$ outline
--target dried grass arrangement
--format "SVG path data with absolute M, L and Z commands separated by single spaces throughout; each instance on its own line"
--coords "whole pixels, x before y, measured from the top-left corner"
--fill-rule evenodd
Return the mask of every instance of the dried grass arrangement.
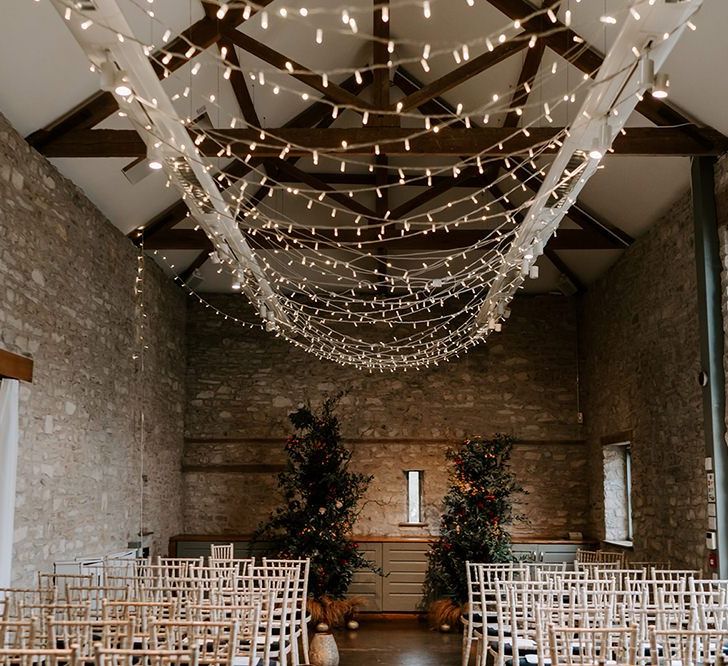
M 333 599 L 327 596 L 324 596 L 319 599 L 309 598 L 307 604 L 307 608 L 311 615 L 311 623 L 314 627 L 320 623 L 327 624 L 330 628 L 343 626 L 351 619 L 360 608 L 366 605 L 366 599 L 363 597 L 349 597 L 345 599 Z
M 428 608 L 428 619 L 429 623 L 432 628 L 439 629 L 444 626 L 448 626 L 456 631 L 462 626 L 460 620 L 463 610 L 463 606 L 451 599 L 447 598 L 437 600 L 431 603 Z

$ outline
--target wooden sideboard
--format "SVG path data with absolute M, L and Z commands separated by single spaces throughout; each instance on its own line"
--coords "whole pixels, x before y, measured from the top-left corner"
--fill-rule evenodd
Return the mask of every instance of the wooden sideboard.
M 367 558 L 384 572 L 384 577 L 366 570 L 356 572 L 349 591 L 350 595 L 360 596 L 366 599 L 365 612 L 392 613 L 402 612 L 411 613 L 420 610 L 422 591 L 427 565 L 427 554 L 432 537 L 397 537 L 363 536 L 354 538 L 360 545 L 360 549 Z M 179 535 L 171 538 L 169 552 L 171 557 L 196 557 L 209 555 L 211 543 L 233 543 L 235 557 L 265 556 L 266 543 L 251 544 L 250 535 Z M 589 548 L 597 546 L 595 542 L 539 539 L 530 540 L 514 539 L 513 550 L 518 557 L 531 556 L 538 561 L 549 562 L 570 562 L 574 560 L 577 548 Z

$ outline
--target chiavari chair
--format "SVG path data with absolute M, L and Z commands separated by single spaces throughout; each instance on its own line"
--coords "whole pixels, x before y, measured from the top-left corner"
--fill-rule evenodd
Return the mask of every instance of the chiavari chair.
M 37 643 L 40 639 L 40 630 L 37 618 L 27 618 L 29 619 L 0 620 L 0 648 L 11 649 L 29 649 L 38 647 Z
M 49 638 L 49 645 L 57 649 L 64 649 L 73 645 L 78 647 L 80 656 L 86 661 L 93 660 L 95 646 L 100 645 L 105 648 L 112 649 L 132 649 L 134 639 L 133 625 L 132 621 L 115 620 L 71 621 L 49 618 L 48 624 Z
M 66 600 L 66 591 L 69 586 L 78 587 L 90 587 L 96 584 L 95 578 L 93 574 L 62 574 L 38 572 L 38 589 L 45 589 L 56 588 L 56 595 L 59 600 Z
M 537 654 L 535 608 L 553 593 L 547 583 L 529 580 L 518 580 L 504 581 L 496 580 L 494 584 L 497 622 L 497 638 L 488 638 L 487 653 L 497 666 L 505 665 L 507 661 L 516 664 L 527 658 Z M 481 665 L 488 663 L 483 650 L 480 654 Z
M 560 600 L 556 603 L 550 603 L 537 604 L 535 608 L 535 641 L 537 645 L 536 660 L 539 666 L 550 666 L 550 647 L 549 627 L 576 627 L 592 629 L 617 627 L 617 621 L 610 607 L 588 607 L 582 606 L 577 603 L 564 603 Z
M 294 666 L 298 665 L 298 649 L 297 640 L 301 640 L 304 663 L 309 663 L 309 648 L 308 625 L 310 618 L 307 608 L 309 575 L 310 571 L 310 558 L 291 560 L 263 558 L 261 568 L 268 575 L 284 575 L 288 572 L 293 575 L 294 585 L 294 614 L 293 618 Z
M 175 650 L 195 646 L 199 647 L 199 663 L 213 666 L 233 666 L 237 650 L 239 626 L 237 620 L 222 622 L 215 622 L 208 619 L 204 621 L 184 620 L 152 620 L 149 629 L 151 649 L 156 650 Z
M 0 648 L 0 666 L 37 666 L 41 664 L 44 666 L 81 666 L 81 662 L 78 648 L 74 646 L 67 649 L 47 649 L 43 648 L 21 649 L 8 649 Z
M 558 626 L 551 624 L 548 629 L 549 639 L 549 658 L 551 666 L 598 666 L 608 664 L 612 666 L 636 666 L 636 627 L 573 627 Z
M 199 649 L 195 646 L 185 650 L 116 649 L 108 649 L 101 646 L 95 646 L 95 660 L 96 666 L 198 666 L 199 660 Z
M 56 590 L 54 587 L 45 589 L 29 588 L 0 588 L 0 618 L 7 619 L 20 618 L 20 604 L 34 605 L 53 604 L 56 600 Z
M 270 645 L 269 656 L 282 664 L 286 666 L 290 655 L 294 665 L 298 664 L 298 654 L 297 639 L 294 634 L 297 592 L 298 588 L 297 569 L 291 568 L 282 575 L 273 575 L 262 569 L 254 569 L 253 582 L 259 592 L 262 601 L 261 610 L 262 623 L 269 634 L 259 636 L 258 640 L 265 646 Z M 271 639 L 275 636 L 275 642 Z
M 690 593 L 683 588 L 677 590 L 670 588 L 657 588 L 657 609 L 655 623 L 655 629 L 662 631 L 675 630 L 679 631 L 693 628 L 692 624 L 693 618 Z
M 18 607 L 19 614 L 18 617 L 24 619 L 36 619 L 38 623 L 38 635 L 43 643 L 47 640 L 49 628 L 48 623 L 51 619 L 73 621 L 84 621 L 88 622 L 90 619 L 90 612 L 88 606 L 83 604 L 79 604 L 61 603 L 57 601 L 49 604 L 39 603 L 41 604 L 20 603 Z
M 211 544 L 211 550 L 210 559 L 215 560 L 232 560 L 234 556 L 234 546 L 233 542 L 228 544 Z
M 192 558 L 170 558 L 158 557 L 156 563 L 160 570 L 163 583 L 165 579 L 172 580 L 179 578 L 188 578 L 191 574 L 191 570 L 196 567 L 202 567 L 204 564 L 204 557 Z
M 711 586 L 695 585 L 692 578 L 689 593 L 692 621 L 692 628 L 697 630 L 712 631 L 728 631 L 728 591 L 725 587 L 717 586 Z
M 161 602 L 157 601 L 146 602 L 142 601 L 116 601 L 104 600 L 102 606 L 102 620 L 118 620 L 132 623 L 133 639 L 133 648 L 144 648 L 148 646 L 149 640 L 149 626 L 152 621 L 174 619 L 178 617 L 178 604 L 174 601 Z
M 526 580 L 532 580 L 536 581 L 541 580 L 541 574 L 547 572 L 556 575 L 566 572 L 567 562 L 553 563 L 531 562 L 525 561 L 527 562 L 521 562 L 520 565 L 524 572 L 524 576 Z
M 89 616 L 94 619 L 100 619 L 102 612 L 102 605 L 104 599 L 112 601 L 124 601 L 129 600 L 131 595 L 130 588 L 112 587 L 77 587 L 69 586 L 66 591 L 67 600 L 69 604 L 80 606 L 87 606 L 89 610 Z
M 724 631 L 674 630 L 658 630 L 652 631 L 651 640 L 651 657 L 650 666 L 693 666 L 699 664 L 703 666 L 723 666 L 728 663 L 728 632 Z
M 198 622 L 208 622 L 229 624 L 235 622 L 238 626 L 238 634 L 235 649 L 234 662 L 236 666 L 255 666 L 259 663 L 258 654 L 262 655 L 262 663 L 267 665 L 270 658 L 271 649 L 276 647 L 274 643 L 273 623 L 270 616 L 266 620 L 267 624 L 261 622 L 261 599 L 257 603 L 236 606 L 231 604 L 225 605 L 211 605 L 207 604 L 189 607 L 189 619 Z
M 524 570 L 519 563 L 480 563 L 466 562 L 466 573 L 468 596 L 468 602 L 465 612 L 460 616 L 463 627 L 462 658 L 462 666 L 467 666 L 474 643 L 477 647 L 477 660 L 481 661 L 483 654 L 487 653 L 487 635 L 497 636 L 498 629 L 493 585 L 495 580 L 506 581 L 520 578 L 525 575 Z
M 575 555 L 575 563 L 580 563 L 599 562 L 599 551 L 577 548 Z

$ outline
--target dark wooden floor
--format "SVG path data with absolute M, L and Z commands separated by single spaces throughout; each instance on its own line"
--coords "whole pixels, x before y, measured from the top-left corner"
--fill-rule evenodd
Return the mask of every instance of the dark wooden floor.
M 383 621 L 367 621 L 366 617 L 360 617 L 361 626 L 356 632 L 348 631 L 336 631 L 336 638 L 340 654 L 340 666 L 460 666 L 461 635 L 457 633 L 447 634 L 430 631 L 426 626 L 413 619 L 398 619 Z

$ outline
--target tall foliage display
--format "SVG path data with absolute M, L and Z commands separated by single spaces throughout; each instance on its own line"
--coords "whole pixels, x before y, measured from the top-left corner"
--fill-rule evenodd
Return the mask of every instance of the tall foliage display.
M 509 467 L 513 441 L 508 435 L 497 434 L 490 438 L 478 437 L 466 440 L 458 448 L 448 451 L 447 458 L 451 465 L 449 490 L 444 499 L 444 511 L 441 519 L 439 538 L 432 544 L 428 557 L 428 567 L 425 586 L 425 601 L 430 603 L 443 599 L 450 601 L 449 607 L 459 606 L 467 601 L 466 561 L 488 563 L 507 562 L 513 559 L 508 525 L 524 518 L 514 511 L 514 496 L 524 492 Z
M 287 467 L 278 477 L 278 486 L 284 502 L 257 531 L 255 539 L 271 541 L 273 551 L 280 557 L 297 559 L 309 557 L 311 561 L 309 592 L 313 598 L 327 605 L 333 600 L 343 600 L 356 569 L 373 567 L 358 550 L 358 544 L 351 540 L 351 530 L 360 510 L 361 501 L 373 477 L 348 470 L 352 454 L 342 443 L 339 421 L 334 412 L 341 395 L 326 399 L 318 413 L 307 404 L 288 417 L 297 432 L 288 438 L 285 449 L 288 456 Z

